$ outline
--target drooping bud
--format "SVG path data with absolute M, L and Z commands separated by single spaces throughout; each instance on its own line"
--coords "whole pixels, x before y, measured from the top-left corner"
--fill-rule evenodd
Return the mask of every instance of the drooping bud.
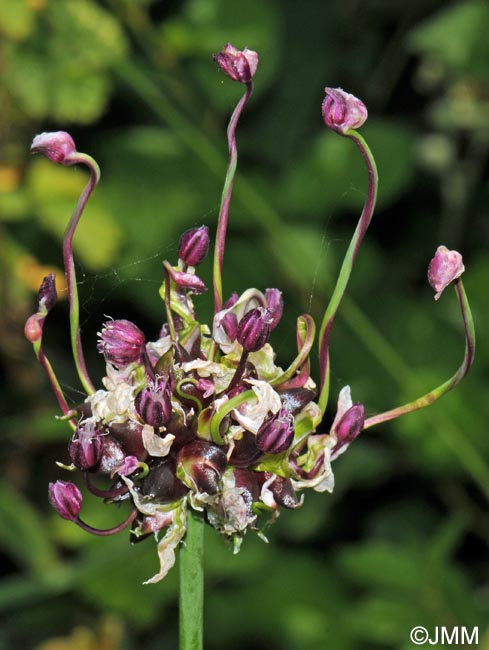
M 177 460 L 178 465 L 177 476 L 192 489 L 198 492 L 202 492 L 212 495 L 217 494 L 220 488 L 220 483 L 222 475 L 226 467 L 227 461 L 225 452 L 218 446 L 206 441 L 200 440 L 196 440 L 186 445 L 180 450 Z
M 209 229 L 205 226 L 200 227 L 187 230 L 181 235 L 178 254 L 180 259 L 187 265 L 194 267 L 200 264 L 207 257 L 209 246 Z
M 52 161 L 59 164 L 66 164 L 66 159 L 76 152 L 76 146 L 71 136 L 67 132 L 61 131 L 56 132 L 45 132 L 35 136 L 30 149 L 32 154 L 39 153 L 43 154 Z
M 345 136 L 349 130 L 356 129 L 362 126 L 368 117 L 368 112 L 366 107 L 363 102 L 351 94 L 347 93 L 340 88 L 331 88 L 325 87 L 326 96 L 322 105 L 322 113 L 324 121 L 327 127 Z
M 235 292 L 234 291 L 225 303 L 224 302 L 223 309 L 229 309 L 235 305 L 238 301 L 239 299 L 239 295 Z
M 256 71 L 258 63 L 258 53 L 247 48 L 242 51 L 237 49 L 228 42 L 220 53 L 213 55 L 213 59 L 223 72 L 233 80 L 243 83 L 249 83 L 253 77 Z
M 438 247 L 434 257 L 430 262 L 428 269 L 428 279 L 430 284 L 436 293 L 435 300 L 438 300 L 445 288 L 462 275 L 465 269 L 461 254 L 454 250 L 451 251 L 443 245 Z
M 334 433 L 336 434 L 337 442 L 332 451 L 332 456 L 337 456 L 340 450 L 341 450 L 347 446 L 359 435 L 363 428 L 365 411 L 363 404 L 359 402 L 355 402 L 343 415 L 334 427 Z
M 145 339 L 143 332 L 136 325 L 129 321 L 125 320 L 115 320 L 106 322 L 99 334 L 100 339 L 97 345 L 98 350 L 103 354 L 107 362 L 110 363 L 120 370 L 133 362 L 140 362 L 144 351 Z
M 271 318 L 270 327 L 270 331 L 273 331 L 278 324 L 282 316 L 283 310 L 283 305 L 282 292 L 274 287 L 270 289 L 266 289 L 265 293 L 265 297 L 267 304 L 267 308 L 270 313 Z
M 77 519 L 81 509 L 82 503 L 82 494 L 76 485 L 70 482 L 59 481 L 49 484 L 49 500 L 51 504 L 62 518 L 72 521 Z
M 69 451 L 70 457 L 74 465 L 82 471 L 89 470 L 99 463 L 103 452 L 103 429 L 100 423 L 92 419 L 89 419 L 78 423 L 74 436 L 69 445 Z
M 281 408 L 277 413 L 267 416 L 256 434 L 256 445 L 263 452 L 271 454 L 279 454 L 289 449 L 294 437 L 294 416 L 285 408 Z
M 266 343 L 270 333 L 270 314 L 268 310 L 260 307 L 249 311 L 243 316 L 239 322 L 237 330 L 237 340 L 243 347 L 246 352 L 255 352 L 262 348 Z
M 168 274 L 178 287 L 196 294 L 201 294 L 207 291 L 207 287 L 199 277 L 193 273 L 179 271 L 172 267 L 166 260 L 163 265 Z
M 163 427 L 169 420 L 172 412 L 171 395 L 171 388 L 169 379 L 158 378 L 154 381 L 150 381 L 147 386 L 140 391 L 135 400 L 135 410 L 145 423 L 150 425 L 156 429 Z
M 39 311 L 46 314 L 49 313 L 56 303 L 58 298 L 56 289 L 55 278 L 55 274 L 52 273 L 43 278 L 38 294 L 38 305 Z

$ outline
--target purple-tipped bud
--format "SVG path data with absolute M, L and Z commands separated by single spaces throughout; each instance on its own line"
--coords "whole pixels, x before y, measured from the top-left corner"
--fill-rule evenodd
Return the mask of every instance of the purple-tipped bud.
M 76 152 L 76 146 L 71 136 L 67 132 L 61 131 L 56 132 L 45 132 L 35 136 L 30 149 L 31 153 L 41 153 L 54 162 L 60 164 L 65 164 L 66 159 L 72 154 Z
M 243 347 L 246 352 L 255 352 L 262 348 L 266 343 L 270 333 L 270 323 L 271 319 L 269 311 L 263 308 L 256 308 L 249 311 L 243 316 L 239 322 L 237 330 L 237 340 Z
M 228 42 L 220 53 L 213 55 L 213 59 L 223 72 L 233 80 L 243 83 L 249 83 L 253 77 L 256 71 L 258 63 L 258 53 L 247 48 L 242 51 L 237 49 Z
M 76 485 L 70 482 L 59 481 L 49 484 L 49 500 L 51 504 L 62 518 L 72 521 L 77 519 L 81 509 L 82 503 L 82 494 Z
M 238 322 L 236 314 L 234 312 L 228 311 L 224 316 L 222 320 L 221 325 L 225 333 L 231 342 L 235 341 L 236 339 L 238 327 Z
M 267 304 L 267 308 L 270 313 L 271 318 L 270 327 L 270 331 L 273 331 L 278 324 L 282 316 L 283 310 L 283 305 L 282 292 L 275 288 L 266 289 L 265 293 L 265 297 Z
M 207 291 L 207 288 L 202 280 L 196 274 L 176 270 L 166 260 L 163 265 L 173 281 L 180 287 L 195 294 L 201 294 Z
M 222 475 L 226 467 L 227 461 L 225 452 L 219 447 L 206 441 L 200 440 L 196 440 L 184 446 L 180 451 L 178 455 L 177 462 L 182 475 L 176 474 L 197 492 L 203 492 L 211 495 L 217 494 L 220 488 L 220 483 Z
M 334 432 L 336 435 L 337 443 L 332 451 L 332 455 L 336 456 L 343 447 L 347 446 L 359 435 L 363 428 L 365 411 L 363 404 L 359 402 L 355 402 L 343 415 L 334 427 Z
M 200 264 L 207 256 L 209 248 L 209 229 L 205 226 L 200 227 L 187 230 L 181 236 L 179 246 L 179 258 L 187 265 L 194 267 Z
M 322 113 L 324 121 L 327 127 L 345 136 L 349 130 L 356 129 L 362 126 L 368 117 L 368 112 L 366 107 L 363 102 L 351 94 L 347 93 L 340 88 L 336 89 L 325 87 L 326 96 L 322 105 Z
M 106 360 L 120 370 L 133 362 L 137 362 L 141 361 L 145 346 L 145 338 L 143 333 L 136 325 L 129 321 L 125 320 L 114 320 L 106 322 L 99 334 L 100 339 L 97 346 L 98 350 L 103 354 Z
M 428 279 L 430 284 L 436 293 L 435 300 L 438 300 L 445 288 L 455 280 L 461 276 L 465 269 L 461 254 L 454 250 L 451 251 L 443 245 L 438 247 L 434 257 L 430 262 L 428 269 Z
M 41 284 L 38 294 L 38 308 L 40 312 L 49 313 L 56 303 L 58 298 L 56 289 L 55 278 L 55 274 L 51 273 L 44 278 Z
M 223 309 L 229 309 L 235 305 L 239 299 L 239 295 L 235 292 L 233 292 L 226 302 L 224 304 Z
M 101 459 L 103 451 L 103 428 L 100 423 L 93 420 L 87 420 L 79 423 L 69 446 L 69 451 L 70 457 L 74 465 L 79 469 L 83 471 L 91 469 L 98 464 Z
M 135 403 L 135 407 L 136 411 L 143 421 L 156 429 L 163 427 L 168 421 L 172 415 L 171 392 L 171 387 L 169 379 L 157 379 L 154 381 L 150 381 L 146 387 L 136 396 Z
M 256 434 L 256 445 L 263 452 L 271 454 L 279 454 L 289 449 L 294 437 L 294 418 L 290 412 L 285 408 L 281 408 L 278 413 L 267 416 Z

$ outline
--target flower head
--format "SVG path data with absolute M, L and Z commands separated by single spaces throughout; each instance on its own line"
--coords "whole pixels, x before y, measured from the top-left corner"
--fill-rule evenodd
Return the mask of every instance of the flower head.
M 438 247 L 434 257 L 430 262 L 428 269 L 428 279 L 430 284 L 436 293 L 435 300 L 439 299 L 445 288 L 462 275 L 465 269 L 462 257 L 460 253 L 454 250 L 450 250 L 443 245 Z
M 243 83 L 249 83 L 252 79 L 256 71 L 258 63 L 258 53 L 246 47 L 242 52 L 228 42 L 220 53 L 214 55 L 213 59 L 223 72 L 233 80 Z
M 327 127 L 343 135 L 349 131 L 361 127 L 367 119 L 368 115 L 367 109 L 363 102 L 351 94 L 347 93 L 340 88 L 333 88 L 325 87 L 326 96 L 322 105 L 322 113 L 324 121 Z
M 67 132 L 61 131 L 56 132 L 44 132 L 36 136 L 33 140 L 30 150 L 32 154 L 37 153 L 41 153 L 47 157 L 52 161 L 59 164 L 69 164 L 69 159 L 72 154 L 76 153 L 76 146 L 71 136 Z

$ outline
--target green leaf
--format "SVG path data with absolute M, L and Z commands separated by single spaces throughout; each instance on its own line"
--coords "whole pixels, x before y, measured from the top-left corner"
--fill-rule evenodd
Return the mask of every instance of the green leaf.
M 489 56 L 489 42 L 487 38 L 489 27 L 489 5 L 483 0 L 474 0 L 455 4 L 443 10 L 414 29 L 409 36 L 408 42 L 412 50 L 430 56 L 450 68 L 467 73 L 472 76 L 478 76 L 486 80 L 489 78 L 489 70 L 487 63 Z
M 43 523 L 37 512 L 23 496 L 4 483 L 0 483 L 0 520 L 2 524 L 0 528 L 0 546 L 22 566 L 39 575 L 45 574 L 56 567 L 57 561 L 55 551 L 51 544 L 47 535 L 47 528 Z
M 29 0 L 17 0 L 13 2 L 10 0 L 0 0 L 0 31 L 8 38 L 18 41 L 24 40 L 31 32 L 33 27 L 35 15 L 35 10 Z
M 41 226 L 61 240 L 87 176 L 82 172 L 68 168 L 57 167 L 43 158 L 37 158 L 30 167 L 27 183 L 27 188 L 37 212 Z M 112 213 L 107 210 L 97 189 L 96 195 L 91 198 L 85 210 L 74 238 L 74 248 L 82 263 L 92 270 L 104 268 L 113 263 L 119 251 L 122 240 L 122 233 Z

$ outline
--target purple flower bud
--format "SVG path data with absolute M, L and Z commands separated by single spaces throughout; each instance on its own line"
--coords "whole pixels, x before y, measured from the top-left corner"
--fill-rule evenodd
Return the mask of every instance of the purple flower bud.
M 82 494 L 76 485 L 70 482 L 59 481 L 49 484 L 49 500 L 51 504 L 62 518 L 72 521 L 77 520 L 82 504 Z
M 435 300 L 438 300 L 445 288 L 455 280 L 461 276 L 465 269 L 461 254 L 454 250 L 450 251 L 446 246 L 439 246 L 433 258 L 430 262 L 428 269 L 428 279 L 430 284 L 436 293 Z
M 278 413 L 268 415 L 259 429 L 256 435 L 256 445 L 263 452 L 271 454 L 279 454 L 289 449 L 294 437 L 294 418 L 290 412 L 285 408 L 281 408 Z
M 97 346 L 98 350 L 103 354 L 106 360 L 120 370 L 133 362 L 140 362 L 144 351 L 145 343 L 145 339 L 144 335 L 138 327 L 130 321 L 124 320 L 114 320 L 106 322 L 98 336 L 101 338 Z
M 147 386 L 141 390 L 135 399 L 135 407 L 136 411 L 143 421 L 156 429 L 163 427 L 171 417 L 172 409 L 170 380 L 158 378 L 154 381 L 149 381 Z
M 360 433 L 363 430 L 365 410 L 363 405 L 359 402 L 355 402 L 343 415 L 334 427 L 334 432 L 337 438 L 337 443 L 332 450 L 332 456 L 337 456 L 339 451 L 350 444 Z
M 38 294 L 38 305 L 39 311 L 49 313 L 56 303 L 58 298 L 56 289 L 55 278 L 55 274 L 51 273 L 44 278 L 41 284 Z
M 196 440 L 184 446 L 179 452 L 177 462 L 183 473 L 182 480 L 191 485 L 194 490 L 212 495 L 217 494 L 220 488 L 220 481 L 227 464 L 226 454 L 221 448 L 209 442 L 202 440 Z
M 236 315 L 233 311 L 228 311 L 224 316 L 221 322 L 221 325 L 225 333 L 231 342 L 235 341 L 236 339 L 238 327 L 238 320 Z
M 72 154 L 76 152 L 76 146 L 71 136 L 62 130 L 57 132 L 45 132 L 35 136 L 30 149 L 31 153 L 41 153 L 47 157 L 52 161 L 59 164 L 65 164 L 65 160 Z
M 254 308 L 246 313 L 239 322 L 237 330 L 237 340 L 243 347 L 246 352 L 254 352 L 260 349 L 265 345 L 270 333 L 270 314 L 268 310 L 263 308 Z
M 102 456 L 103 448 L 103 428 L 101 423 L 91 420 L 87 420 L 78 423 L 77 427 L 72 440 L 69 446 L 69 451 L 70 457 L 74 465 L 79 469 L 83 471 L 91 469 L 98 464 Z
M 200 264 L 207 257 L 209 246 L 209 229 L 205 226 L 200 227 L 187 230 L 181 236 L 179 246 L 179 258 L 187 265 L 194 267 Z
M 327 127 L 345 136 L 349 130 L 358 128 L 362 126 L 368 117 L 367 109 L 363 102 L 351 94 L 347 93 L 340 88 L 336 89 L 325 87 L 326 96 L 322 105 L 322 113 L 324 121 Z
M 273 331 L 278 324 L 282 316 L 283 311 L 283 307 L 282 292 L 275 288 L 266 289 L 265 294 L 265 298 L 267 303 L 267 307 L 269 311 L 271 316 L 270 331 Z
M 233 80 L 243 83 L 249 83 L 253 77 L 256 71 L 258 63 L 258 54 L 254 51 L 250 50 L 246 48 L 242 51 L 237 49 L 228 42 L 220 53 L 213 55 L 213 59 L 223 72 Z
M 202 280 L 198 276 L 193 273 L 178 271 L 167 262 L 163 263 L 165 269 L 169 274 L 171 278 L 178 286 L 195 294 L 201 294 L 207 291 L 207 288 Z

